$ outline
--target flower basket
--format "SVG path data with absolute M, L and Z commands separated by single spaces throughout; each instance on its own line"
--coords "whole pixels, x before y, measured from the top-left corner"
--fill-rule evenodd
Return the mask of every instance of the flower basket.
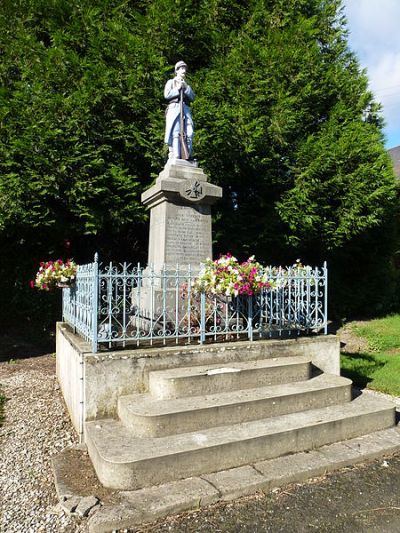
M 54 261 L 50 260 L 46 262 L 41 262 L 35 279 L 30 282 L 30 287 L 48 291 L 57 288 L 70 288 L 74 286 L 76 278 L 77 266 L 75 262 L 69 259 L 65 263 L 60 259 Z
M 214 261 L 207 259 L 204 264 L 203 267 L 193 285 L 194 292 L 206 292 L 207 295 L 214 296 L 225 300 L 224 303 L 227 304 L 230 297 L 251 296 L 258 293 L 265 288 L 272 288 L 272 282 L 264 268 L 255 260 L 254 256 L 249 257 L 247 261 L 239 263 L 237 259 L 229 253 Z
M 72 282 L 57 282 L 56 285 L 57 288 L 73 288 L 75 286 L 75 282 L 71 281 Z

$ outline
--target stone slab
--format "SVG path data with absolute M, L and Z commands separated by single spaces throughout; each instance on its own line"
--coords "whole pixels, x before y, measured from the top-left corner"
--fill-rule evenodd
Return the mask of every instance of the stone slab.
M 107 504 L 89 519 L 89 533 L 104 533 L 123 528 L 136 528 L 142 524 L 151 522 L 161 517 L 213 503 L 219 500 L 228 500 L 248 495 L 259 490 L 267 490 L 284 486 L 289 483 L 300 482 L 332 472 L 342 467 L 347 447 L 346 463 L 351 465 L 370 460 L 368 446 L 374 443 L 381 447 L 381 456 L 387 456 L 394 451 L 391 443 L 388 448 L 384 443 L 390 443 L 393 438 L 400 440 L 400 427 L 396 427 L 326 446 L 306 453 L 301 452 L 270 460 L 256 463 L 252 466 L 240 467 L 196 478 L 192 478 L 155 487 L 130 492 L 126 491 L 120 493 L 118 502 Z M 361 444 L 358 452 L 352 455 L 352 446 Z M 377 450 L 374 445 L 374 455 Z M 198 481 L 204 483 L 199 485 Z
M 138 438 L 133 435 L 118 421 L 107 419 L 86 423 L 86 430 L 88 451 L 100 481 L 108 488 L 133 490 L 142 487 L 164 483 L 183 478 L 223 470 L 288 454 L 308 450 L 331 443 L 391 427 L 394 423 L 394 406 L 386 400 L 379 400 L 361 396 L 349 403 L 233 425 L 228 425 L 165 437 L 151 438 Z
M 218 501 L 220 492 L 209 483 L 201 478 L 188 478 L 179 481 L 131 492 L 119 492 L 119 504 L 110 508 L 106 507 L 98 511 L 89 522 L 89 529 L 90 533 L 108 532 L 117 529 L 128 528 L 143 522 L 155 520 L 160 517 L 181 512 L 190 509 L 195 509 Z
M 85 496 L 87 497 L 82 497 L 80 501 L 75 510 L 76 514 L 81 517 L 85 517 L 89 515 L 90 511 L 99 504 L 99 499 L 94 496 Z
M 153 399 L 149 394 L 140 394 L 120 397 L 118 404 L 118 416 L 123 425 L 139 437 L 160 437 L 226 425 L 228 420 L 230 425 L 271 417 L 275 417 L 301 411 L 306 411 L 351 401 L 351 381 L 344 377 L 326 374 L 322 374 L 305 381 L 217 393 L 193 397 L 164 400 Z
M 339 442 L 331 445 L 322 447 L 319 449 L 319 453 L 326 459 L 328 463 L 333 462 L 336 468 L 341 468 L 355 463 L 359 461 L 360 455 L 359 451 L 349 446 L 346 446 L 343 442 Z
M 235 362 L 225 365 L 216 365 L 181 367 L 160 371 L 153 371 L 149 373 L 149 391 L 153 397 L 162 400 L 211 394 L 237 390 L 241 390 L 305 380 L 311 378 L 311 357 L 297 356 L 295 357 L 281 357 L 252 361 Z
M 65 477 L 65 471 L 68 466 L 68 450 L 75 450 L 80 453 L 84 453 L 87 449 L 85 444 L 77 444 L 66 448 L 60 453 L 51 457 L 51 463 L 57 495 L 61 503 L 62 502 L 68 500 L 73 496 L 77 496 L 73 487 L 68 482 Z
M 210 483 L 219 491 L 221 500 L 229 501 L 247 495 L 254 493 L 260 490 L 264 490 L 267 486 L 265 477 L 256 470 L 250 464 L 242 467 L 227 470 L 201 476 L 202 478 Z
M 254 468 L 264 476 L 266 480 L 265 486 L 269 489 L 276 488 L 289 483 L 305 481 L 311 477 L 319 476 L 325 474 L 329 468 L 329 461 L 316 450 L 306 452 L 301 452 L 255 463 Z
M 372 433 L 352 440 L 345 443 L 346 446 L 356 451 L 369 459 L 373 459 L 381 456 L 383 451 L 386 453 L 394 453 L 400 451 L 400 432 L 397 426 L 384 432 Z
M 211 209 L 209 205 L 198 204 L 194 205 L 184 205 L 170 201 L 159 204 L 151 208 L 149 243 L 148 264 L 153 266 L 155 272 L 160 272 L 165 264 L 172 268 L 178 265 L 191 265 L 195 268 L 208 257 L 212 257 Z

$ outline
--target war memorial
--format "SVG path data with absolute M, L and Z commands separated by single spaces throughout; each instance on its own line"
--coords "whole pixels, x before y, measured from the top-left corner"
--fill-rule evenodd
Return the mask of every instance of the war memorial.
M 229 254 L 212 262 L 212 235 L 211 208 L 223 194 L 191 157 L 194 127 L 189 105 L 195 94 L 186 81 L 186 65 L 182 60 L 175 65 L 175 77 L 167 82 L 164 94 L 167 104 L 165 141 L 168 146 L 168 159 L 153 186 L 142 194 L 142 202 L 150 211 L 148 265 L 102 264 L 96 256 L 93 263 L 79 266 L 75 286 L 63 289 L 63 322 L 57 325 L 57 376 L 74 426 L 92 462 L 98 479 L 104 486 L 118 492 L 112 506 L 103 506 L 89 519 L 90 531 L 109 531 L 136 526 L 162 516 L 272 488 L 291 481 L 298 481 L 384 453 L 398 445 L 398 431 L 395 425 L 395 406 L 388 401 L 353 392 L 351 380 L 340 376 L 339 338 L 327 334 L 327 267 L 269 267 L 262 270 L 252 257 L 241 266 Z M 67 502 L 71 494 L 59 495 Z

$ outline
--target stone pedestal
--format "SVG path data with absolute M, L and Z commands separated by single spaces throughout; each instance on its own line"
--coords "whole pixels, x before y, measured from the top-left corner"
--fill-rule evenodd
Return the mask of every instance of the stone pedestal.
M 211 205 L 222 196 L 222 189 L 207 182 L 207 178 L 202 169 L 195 164 L 182 160 L 176 159 L 168 162 L 156 181 L 155 185 L 142 194 L 142 202 L 151 209 L 148 262 L 156 271 L 160 271 L 164 265 L 173 270 L 178 263 L 183 267 L 190 264 L 195 268 L 208 257 L 212 257 Z
M 187 313 L 187 304 L 181 297 L 179 291 L 196 276 L 202 263 L 208 257 L 212 258 L 212 240 L 211 205 L 222 196 L 222 189 L 207 182 L 207 177 L 198 164 L 177 159 L 169 160 L 153 186 L 142 194 L 142 202 L 150 208 L 150 227 L 148 261 L 148 266 L 143 273 L 143 277 L 140 289 L 134 289 L 132 293 L 132 307 L 135 313 L 137 326 L 144 331 L 155 326 L 154 322 L 165 325 L 165 321 L 175 323 L 174 328 L 178 327 L 176 323 Z M 153 326 L 148 326 L 152 320 Z

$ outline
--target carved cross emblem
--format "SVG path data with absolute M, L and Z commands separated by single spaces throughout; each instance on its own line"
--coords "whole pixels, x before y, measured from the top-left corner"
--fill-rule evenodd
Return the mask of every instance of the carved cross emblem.
M 197 181 L 191 182 L 189 187 L 185 189 L 186 196 L 191 199 L 197 199 L 202 196 L 203 192 L 203 190 L 202 186 L 200 182 L 196 180 Z

